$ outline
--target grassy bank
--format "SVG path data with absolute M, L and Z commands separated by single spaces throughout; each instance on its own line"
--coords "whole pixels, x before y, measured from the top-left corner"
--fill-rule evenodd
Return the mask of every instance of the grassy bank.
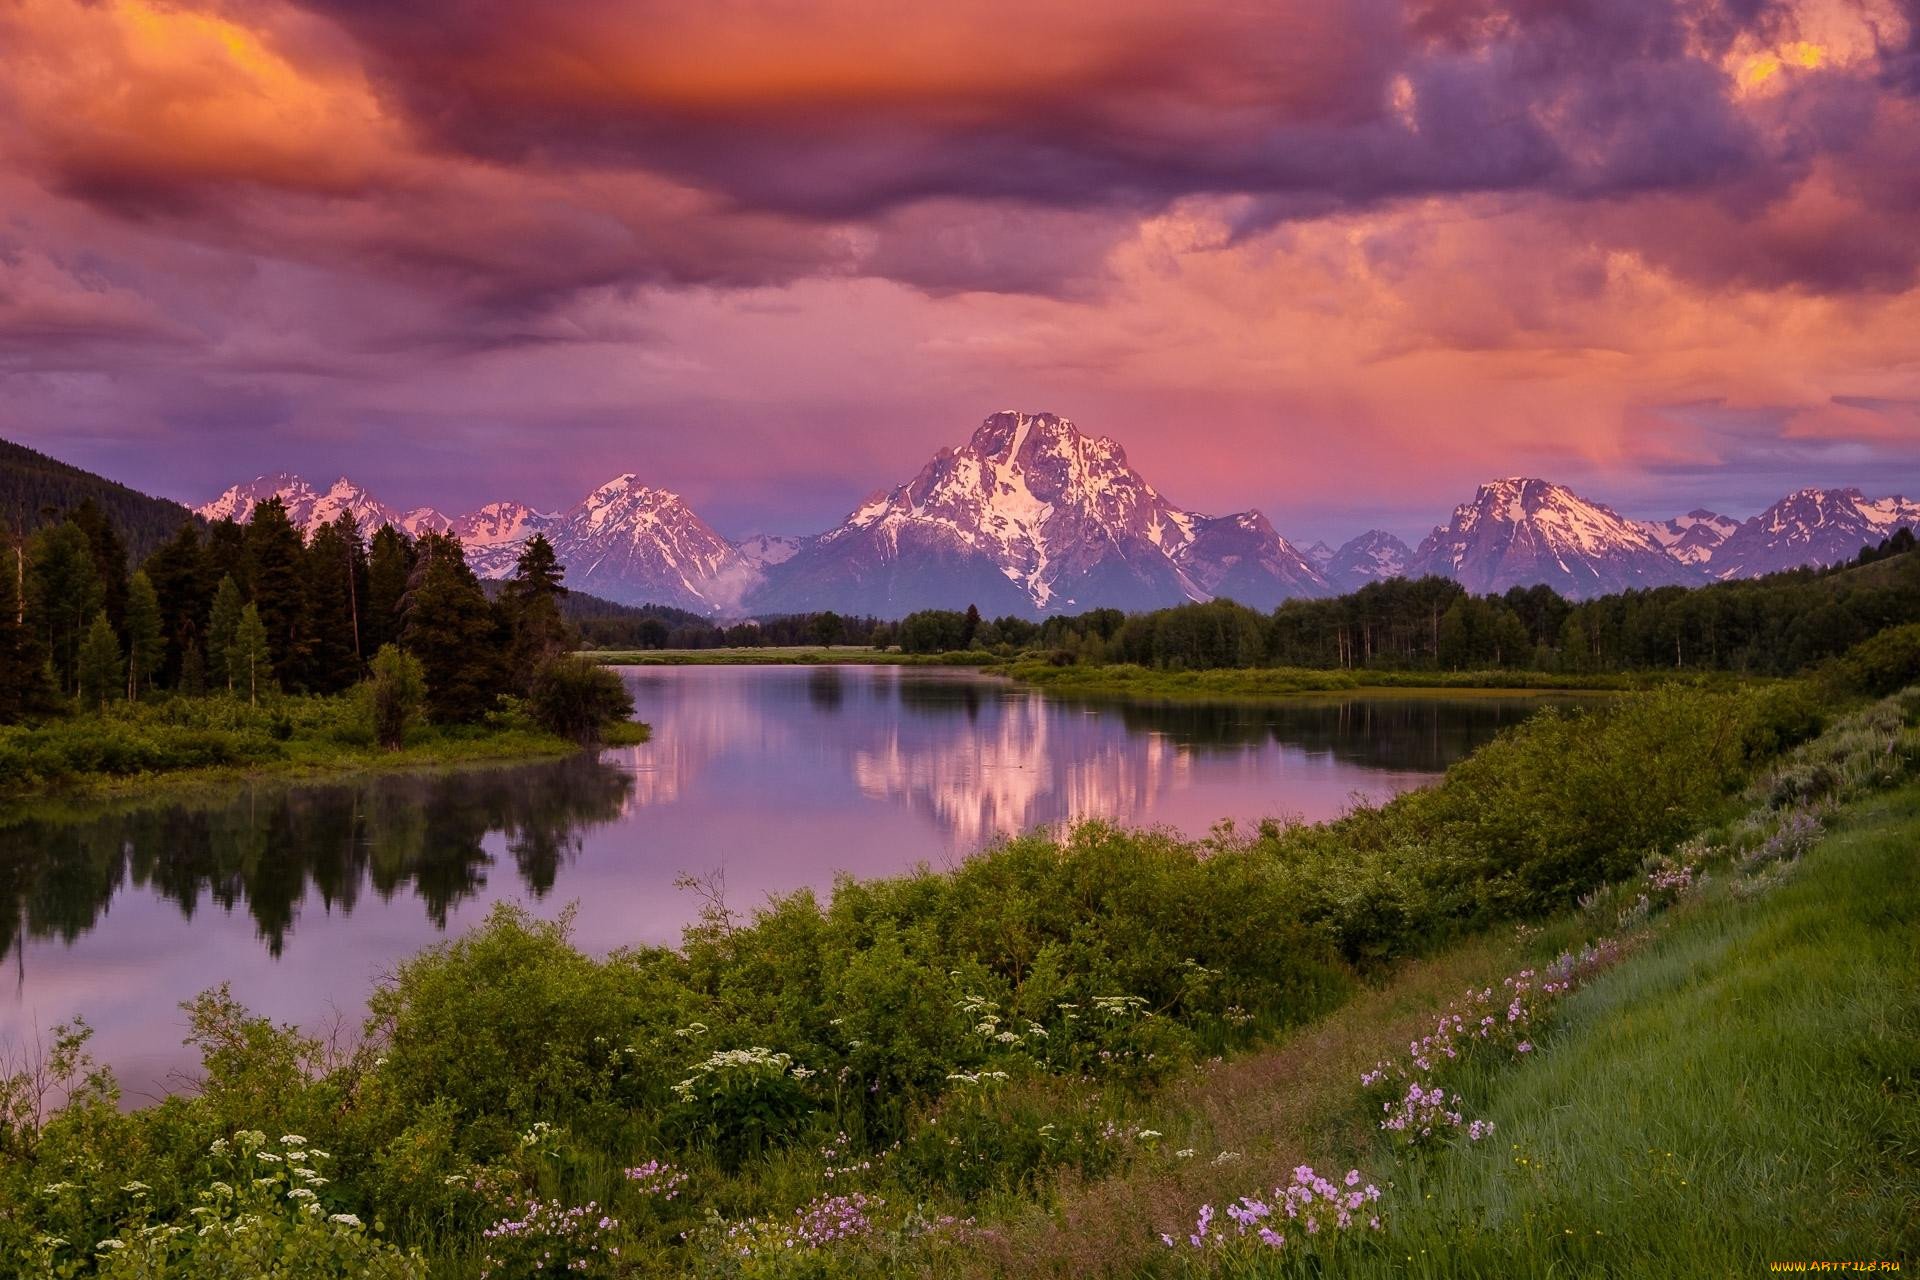
M 1012 678 L 1051 692 L 1098 697 L 1113 696 L 1170 699 L 1258 699 L 1317 693 L 1357 694 L 1444 691 L 1450 694 L 1482 694 L 1643 690 L 1668 684 L 1694 688 L 1733 688 L 1738 679 L 1718 674 L 1578 674 L 1505 670 L 1453 672 L 1421 671 L 1327 670 L 1303 668 L 1234 668 L 1191 671 L 1171 671 L 1126 664 L 1057 666 L 1028 658 L 1005 668 Z
M 1912 787 L 1842 813 L 1793 878 L 1769 892 L 1743 898 L 1741 877 L 1726 873 L 1681 908 L 1659 937 L 1570 1002 L 1564 1025 L 1523 1069 L 1486 1074 L 1465 1084 L 1503 1140 L 1447 1152 L 1407 1170 L 1394 1189 L 1400 1207 L 1378 1249 L 1353 1259 L 1346 1274 L 1439 1277 L 1558 1273 L 1597 1276 L 1762 1274 L 1770 1262 L 1800 1260 L 1920 1261 L 1920 936 L 1920 788 Z
M 991 1253 L 982 1231 L 1129 1169 L 1242 1173 L 1238 1148 L 1203 1149 L 1191 1115 L 1220 1107 L 1215 1141 L 1237 1141 L 1294 1096 L 1257 1095 L 1259 1052 L 1346 1008 L 1373 1010 L 1381 1034 L 1419 1015 L 1410 987 L 1380 1005 L 1376 984 L 1429 964 L 1433 990 L 1496 964 L 1504 922 L 1555 917 L 1598 886 L 1634 876 L 1645 856 L 1735 812 L 1734 792 L 1783 747 L 1817 727 L 1806 699 L 1788 688 L 1726 692 L 1669 689 L 1617 699 L 1580 716 L 1539 715 L 1455 767 L 1440 785 L 1332 823 L 1200 842 L 1097 826 L 1013 841 L 946 873 L 840 885 L 830 905 L 800 893 L 744 918 L 719 899 L 680 947 L 582 956 L 558 927 L 503 909 L 483 928 L 415 958 L 374 994 L 363 1044 L 334 1053 L 211 992 L 189 1011 L 206 1062 L 201 1093 L 124 1115 L 70 1054 L 75 1101 L 48 1120 L 20 1107 L 0 1141 L 0 1242 L 44 1265 L 95 1265 L 58 1241 L 121 1239 L 136 1249 L 146 1225 L 179 1223 L 215 1186 L 242 1187 L 292 1158 L 274 1134 L 296 1135 L 330 1152 L 317 1204 L 379 1230 L 379 1241 L 343 1221 L 329 1249 L 421 1249 L 438 1276 L 471 1277 L 551 1253 L 593 1274 L 868 1275 L 953 1266 Z M 307 1221 L 248 1201 L 249 1221 Z M 167 1244 L 202 1262 L 200 1236 Z M 71 1184 L 55 1203 L 36 1189 Z
M 363 706 L 350 694 L 330 697 L 283 697 L 255 707 L 233 698 L 171 699 L 150 704 L 116 705 L 104 713 L 79 715 L 35 725 L 0 726 L 0 801 L 50 792 L 110 793 L 256 774 L 320 774 L 564 756 L 579 750 L 578 744 L 545 731 L 523 714 L 497 713 L 479 725 L 446 727 L 423 724 L 411 729 L 401 750 L 386 750 L 375 743 Z M 611 735 L 616 741 L 644 741 L 646 725 L 635 723 Z
M 997 666 L 1007 660 L 988 651 L 959 651 L 935 654 L 909 654 L 894 650 L 879 650 L 862 646 L 772 646 L 764 647 L 725 647 L 694 649 L 615 650 L 584 650 L 581 655 L 602 665 L 641 666 L 722 665 L 884 665 L 907 666 Z
M 1114 1274 L 1283 1277 L 1326 1274 L 1437 1277 L 1763 1274 L 1775 1261 L 1913 1261 L 1920 1242 L 1914 1187 L 1920 1184 L 1920 941 L 1912 925 L 1920 894 L 1914 850 L 1920 835 L 1920 736 L 1913 729 L 1920 700 L 1913 695 L 1863 714 L 1787 758 L 1746 793 L 1747 808 L 1652 864 L 1646 877 L 1599 892 L 1541 932 L 1522 931 L 1530 965 L 1481 1004 L 1497 1022 L 1509 997 L 1532 986 L 1522 1040 L 1501 1050 L 1474 1040 L 1475 1017 L 1449 1027 L 1456 1001 L 1430 1010 L 1425 1025 L 1383 1037 L 1382 1081 L 1355 1088 L 1354 1054 L 1311 1058 L 1287 1090 L 1337 1099 L 1301 1117 L 1282 1112 L 1253 1139 L 1284 1153 L 1237 1178 L 1215 1175 L 1173 1194 L 1184 1213 L 1147 1200 L 1133 1215 L 1156 1233 L 1098 1251 Z M 1304 1216 L 1277 1214 L 1292 1158 L 1355 1166 L 1385 1191 L 1345 1232 L 1322 1206 L 1319 1237 L 1302 1230 Z M 1422 1110 L 1419 1134 L 1387 1127 L 1406 1084 L 1446 1090 L 1445 1103 Z M 1145 1171 L 1133 1171 L 1086 1196 L 1097 1203 L 1131 1198 Z M 1035 1235 L 1036 1242 L 1075 1236 L 1069 1215 Z

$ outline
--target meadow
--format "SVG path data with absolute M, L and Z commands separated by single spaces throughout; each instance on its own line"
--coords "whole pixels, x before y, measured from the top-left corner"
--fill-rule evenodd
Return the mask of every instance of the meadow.
M 1416 1213 L 1407 1189 L 1458 1160 L 1457 1208 L 1504 1185 L 1469 1174 L 1544 1104 L 1526 1083 L 1545 1071 L 1658 1072 L 1641 1054 L 1563 1056 L 1562 1045 L 1614 1034 L 1609 999 L 1660 1004 L 1659 957 L 1685 974 L 1688 930 L 1788 909 L 1821 882 L 1817 826 L 1898 827 L 1909 809 L 1854 807 L 1909 776 L 1920 754 L 1913 695 L 1822 727 L 1822 703 L 1803 685 L 1735 690 L 1661 689 L 1532 719 L 1454 768 L 1440 785 L 1317 827 L 1277 824 L 1196 843 L 1095 825 L 1007 842 L 948 873 L 841 885 L 827 904 L 802 893 L 745 916 L 718 896 L 680 947 L 583 956 L 557 924 L 503 908 L 481 929 L 421 954 L 381 985 L 359 1042 L 327 1045 L 254 1017 L 217 988 L 188 1008 L 205 1067 L 198 1091 L 127 1112 L 75 1027 L 6 1082 L 0 1156 L 0 1254 L 53 1275 L 210 1275 L 300 1260 L 301 1274 L 512 1275 L 1265 1274 L 1402 1247 L 1462 1250 L 1468 1219 Z M 1363 1087 L 1361 1076 L 1426 1034 L 1465 985 L 1485 992 L 1486 1017 L 1523 1007 L 1492 1042 L 1460 1046 L 1458 1070 Z M 1327 1190 L 1366 1197 L 1359 1228 L 1332 1214 L 1276 1251 L 1257 1231 Z M 1473 1258 L 1542 1258 L 1535 1236 L 1472 1225 Z M 1572 1131 L 1554 1157 L 1577 1188 L 1603 1177 Z M 1840 1098 L 1833 1054 L 1808 1058 L 1794 1087 Z M 1766 1050 L 1735 1005 L 1720 1052 Z M 1782 1162 L 1781 1187 L 1822 1195 L 1797 1147 Z M 1892 1096 L 1880 1117 L 1857 1110 L 1858 1090 L 1830 1122 L 1871 1127 L 1912 1101 Z M 1402 1113 L 1432 1132 L 1411 1143 L 1370 1117 Z M 1890 1030 L 1882 1013 L 1855 999 L 1832 1015 Z M 1597 1111 L 1590 1123 L 1612 1142 L 1630 1131 Z M 1846 975 L 1815 970 L 1800 980 L 1824 990 Z M 1856 1240 L 1882 1200 L 1848 1217 Z M 1897 1145 L 1881 1169 L 1900 1178 Z

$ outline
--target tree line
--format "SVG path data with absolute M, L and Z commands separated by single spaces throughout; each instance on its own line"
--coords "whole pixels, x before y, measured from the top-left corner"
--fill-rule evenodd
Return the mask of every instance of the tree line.
M 26 537 L 0 537 L 0 722 L 163 696 L 231 696 L 253 704 L 279 694 L 334 695 L 367 683 L 381 740 L 397 746 L 415 709 L 441 724 L 474 723 L 494 709 L 502 693 L 540 700 L 568 732 L 589 732 L 577 717 L 605 712 L 625 695 L 568 659 L 577 639 L 561 616 L 564 570 L 544 537 L 531 538 L 497 597 L 489 600 L 454 534 L 427 532 L 414 537 L 386 524 L 368 540 L 347 512 L 306 536 L 277 497 L 257 504 L 247 522 L 183 520 L 173 535 L 132 570 L 124 536 L 91 498 Z
M 1378 581 L 1339 598 L 1287 600 L 1267 614 L 1224 599 L 1135 614 L 1106 609 L 1036 621 L 1015 616 L 984 620 L 976 609 L 920 611 L 877 630 L 910 654 L 969 649 L 1045 650 L 1057 662 L 1123 662 L 1170 670 L 1273 666 L 1337 669 L 1430 670 L 1519 669 L 1582 673 L 1677 669 L 1723 670 L 1759 675 L 1786 675 L 1841 653 L 1889 627 L 1920 620 L 1920 562 L 1912 531 L 1903 529 L 1846 565 L 1703 586 L 1631 590 L 1580 602 L 1569 601 L 1546 586 L 1516 587 L 1497 595 L 1474 595 L 1450 579 L 1435 577 Z

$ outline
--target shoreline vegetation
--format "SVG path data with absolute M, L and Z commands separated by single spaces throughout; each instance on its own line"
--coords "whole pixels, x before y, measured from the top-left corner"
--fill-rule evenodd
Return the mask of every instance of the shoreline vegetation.
M 616 675 L 572 655 L 579 637 L 562 616 L 565 572 L 544 537 L 532 537 L 490 599 L 455 535 L 425 532 L 414 538 L 386 524 L 368 541 L 347 511 L 309 535 L 294 525 L 278 497 L 255 505 L 245 522 L 187 520 L 130 574 L 126 535 L 90 500 L 19 541 L 0 529 L 0 803 L 55 790 L 126 790 L 168 781 L 279 772 L 324 773 L 558 755 L 600 743 L 644 740 L 627 688 Z
M 285 697 L 255 708 L 236 702 L 126 705 L 33 726 L 0 726 L 0 814 L 36 800 L 119 796 L 252 778 L 323 779 L 378 772 L 519 763 L 566 757 L 584 749 L 579 741 L 556 734 L 516 707 L 496 712 L 477 725 L 413 725 L 398 748 L 377 743 L 363 707 L 349 696 Z M 625 720 L 604 724 L 597 745 L 626 746 L 648 741 L 651 728 L 641 721 Z
M 1874 1256 L 1912 1246 L 1888 1200 L 1911 1174 L 1910 1148 L 1876 1147 L 1885 1123 L 1912 1126 L 1914 1099 L 1879 1087 L 1912 1074 L 1913 991 L 1897 966 L 1916 806 L 1906 786 L 1920 767 L 1920 690 L 1835 716 L 1832 699 L 1802 681 L 1754 689 L 1659 688 L 1529 718 L 1423 789 L 1331 822 L 1190 840 L 1096 824 L 1004 842 L 949 872 L 840 883 L 829 903 L 803 891 L 745 915 L 718 895 L 679 946 L 582 955 L 558 924 L 502 907 L 480 928 L 420 954 L 377 987 L 360 1041 L 331 1047 L 251 1014 L 218 988 L 187 1006 L 204 1067 L 200 1091 L 132 1112 L 86 1056 L 84 1027 L 62 1030 L 49 1060 L 0 1082 L 0 1252 L 36 1273 L 111 1277 L 264 1270 L 296 1259 L 311 1276 L 680 1275 L 834 1280 L 899 1275 L 1149 1275 L 1468 1274 L 1491 1259 L 1520 1274 L 1576 1265 L 1619 1275 L 1703 1241 L 1743 1265 L 1772 1250 Z M 1704 1084 L 1673 1088 L 1650 1058 L 1603 1054 L 1616 1016 L 1638 1036 L 1701 1035 L 1700 1071 L 1754 1068 L 1777 1032 L 1810 1049 L 1769 1080 L 1790 1090 L 1757 1111 L 1779 1135 L 1714 1127 L 1726 1101 Z M 1660 1010 L 1674 984 L 1734 981 L 1730 966 L 1849 930 L 1859 963 L 1754 977 L 1743 1000 Z M 1857 884 L 1828 872 L 1822 831 L 1872 827 L 1877 870 Z M 1712 1229 L 1752 1152 L 1727 1150 L 1731 1135 L 1778 1146 L 1763 1197 Z M 1573 1211 L 1595 1186 L 1619 1203 L 1667 1206 L 1637 1233 Z M 1456 1033 L 1444 998 L 1464 981 L 1499 1034 Z M 1631 1124 L 1610 1114 L 1632 1101 L 1605 1084 L 1627 1070 L 1640 1073 Z M 1423 1208 L 1442 1171 L 1456 1168 L 1450 1214 Z M 1556 1129 L 1560 1088 L 1585 1091 L 1576 1126 Z M 1731 953 L 1712 940 L 1785 912 Z M 1623 1161 L 1622 1145 L 1645 1138 L 1672 1159 Z M 1795 1195 L 1825 1208 L 1768 1227 Z M 1317 1212 L 1315 1229 L 1273 1214 Z

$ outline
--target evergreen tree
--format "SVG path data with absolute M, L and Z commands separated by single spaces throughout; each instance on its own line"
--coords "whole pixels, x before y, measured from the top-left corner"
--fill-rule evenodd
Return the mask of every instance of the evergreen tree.
M 245 528 L 229 517 L 212 523 L 208 528 L 204 556 L 207 581 L 215 583 L 223 576 L 231 576 L 244 595 L 248 588 L 246 536 Z
M 427 704 L 431 718 L 444 724 L 476 721 L 495 705 L 503 673 L 499 658 L 502 628 L 476 577 L 467 565 L 459 538 L 449 534 L 424 534 L 416 544 L 417 562 L 404 603 L 403 646 L 420 661 L 427 684 Z
M 304 538 L 291 522 L 282 501 L 276 496 L 256 505 L 246 531 L 247 565 L 252 604 L 269 639 L 274 674 L 284 688 L 298 688 L 304 676 L 309 637 L 306 601 Z
M 82 644 L 78 660 L 77 678 L 80 701 L 88 708 L 104 710 L 106 704 L 122 694 L 125 665 L 119 640 L 103 608 L 96 614 Z
M 46 658 L 34 629 L 27 622 L 24 611 L 25 548 L 0 531 L 0 723 L 11 723 L 47 705 Z
M 415 551 L 411 539 L 388 523 L 382 526 L 371 540 L 367 578 L 366 603 L 362 618 L 362 652 L 376 652 L 386 644 L 398 641 L 402 627 L 402 605 L 415 564 Z
M 79 654 L 91 620 L 103 607 L 103 593 L 91 549 L 84 531 L 70 521 L 44 528 L 34 535 L 28 550 L 26 614 L 49 657 L 59 691 L 64 694 L 76 691 Z
M 103 593 L 103 606 L 116 630 L 123 626 L 129 585 L 127 552 L 124 542 L 97 502 L 90 496 L 73 510 L 68 519 L 85 534 Z
M 259 694 L 274 687 L 271 642 L 257 607 L 250 603 L 242 610 L 233 641 L 226 653 L 230 687 L 237 693 L 244 693 L 251 705 L 258 705 Z
M 965 613 L 961 647 L 965 649 L 972 648 L 978 635 L 982 621 L 980 612 L 976 604 L 970 603 Z
M 352 514 L 343 511 L 338 518 L 317 530 L 306 551 L 306 591 L 308 606 L 307 686 L 317 693 L 337 692 L 358 682 L 363 667 L 359 615 L 366 591 L 367 564 L 364 545 Z
M 217 680 L 223 682 L 228 692 L 233 692 L 235 687 L 228 658 L 235 645 L 244 607 L 241 593 L 232 575 L 221 578 L 210 613 L 206 652 L 206 664 Z
M 180 665 L 189 649 L 203 646 L 215 580 L 209 578 L 206 551 L 196 521 L 183 521 L 173 538 L 161 546 L 143 565 L 158 598 L 168 653 L 157 672 L 156 683 L 175 685 L 181 683 Z
M 206 692 L 206 677 L 205 662 L 198 642 L 189 640 L 178 662 L 178 675 L 175 687 L 180 693 L 190 697 L 202 697 Z
M 531 690 L 535 677 L 544 666 L 573 647 L 575 639 L 560 614 L 558 600 L 568 591 L 562 584 L 565 572 L 546 537 L 536 533 L 529 541 L 517 561 L 515 571 L 502 590 L 500 604 L 510 632 L 508 662 L 515 689 L 524 695 Z
M 127 696 L 130 701 L 137 700 L 151 685 L 154 675 L 164 659 L 166 645 L 162 613 L 157 594 L 150 578 L 144 570 L 135 573 L 130 581 L 126 610 L 125 628 L 127 643 Z

